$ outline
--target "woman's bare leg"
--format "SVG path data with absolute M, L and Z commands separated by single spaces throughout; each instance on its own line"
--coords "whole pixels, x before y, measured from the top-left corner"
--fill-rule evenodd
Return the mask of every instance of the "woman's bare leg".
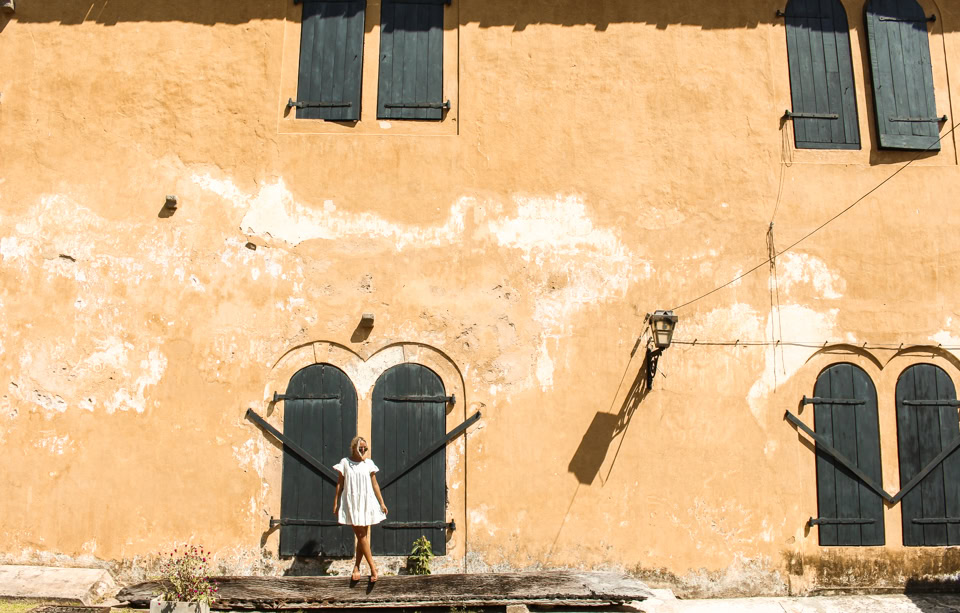
M 354 532 L 357 540 L 356 549 L 355 565 L 354 566 L 351 577 L 352 581 L 359 581 L 360 577 L 360 569 L 361 561 L 364 555 L 363 548 L 361 544 L 361 531 L 367 527 L 360 526 L 352 526 Z
M 355 526 L 353 527 L 357 540 L 357 557 L 356 570 L 359 570 L 360 557 L 365 558 L 371 571 L 371 581 L 376 581 L 378 578 L 377 570 L 373 560 L 369 540 L 369 526 Z

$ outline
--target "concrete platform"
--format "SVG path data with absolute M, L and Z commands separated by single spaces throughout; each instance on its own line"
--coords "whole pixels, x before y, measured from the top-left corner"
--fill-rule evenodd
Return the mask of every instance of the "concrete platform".
M 631 603 L 631 609 L 648 613 L 960 613 L 960 594 L 871 595 L 766 598 L 719 599 L 699 600 L 678 600 L 660 590 L 655 590 L 654 596 L 643 602 Z M 550 613 L 570 613 L 558 608 Z
M 101 569 L 47 567 L 33 566 L 0 565 L 0 597 L 29 598 L 38 598 L 87 605 L 97 604 L 114 595 L 120 589 L 110 573 Z

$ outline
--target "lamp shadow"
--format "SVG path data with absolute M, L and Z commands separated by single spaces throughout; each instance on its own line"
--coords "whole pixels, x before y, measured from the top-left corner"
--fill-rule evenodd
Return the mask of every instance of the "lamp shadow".
M 611 446 L 618 435 L 625 434 L 636 411 L 649 392 L 647 372 L 649 367 L 649 353 L 645 352 L 643 361 L 635 376 L 617 413 L 597 412 L 584 435 L 568 466 L 568 472 L 573 473 L 579 483 L 589 485 L 594 481 L 610 452 Z M 607 475 L 608 479 L 623 443 L 623 435 L 617 447 Z

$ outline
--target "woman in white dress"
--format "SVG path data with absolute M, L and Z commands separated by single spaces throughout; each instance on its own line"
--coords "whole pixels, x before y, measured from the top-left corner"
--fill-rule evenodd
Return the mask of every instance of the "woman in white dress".
M 359 436 L 353 438 L 350 443 L 351 457 L 342 459 L 334 468 L 338 471 L 339 477 L 336 489 L 333 512 L 340 524 L 351 525 L 357 539 L 355 563 L 352 574 L 352 581 L 359 581 L 361 560 L 365 558 L 371 571 L 370 582 L 377 582 L 378 574 L 373 560 L 369 539 L 369 527 L 386 519 L 387 508 L 384 503 L 376 477 L 378 468 L 371 459 L 363 459 L 369 448 L 365 439 Z

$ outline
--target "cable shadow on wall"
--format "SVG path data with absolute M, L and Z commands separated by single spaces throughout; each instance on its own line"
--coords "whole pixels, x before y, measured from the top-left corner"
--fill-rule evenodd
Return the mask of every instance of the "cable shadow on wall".
M 617 413 L 608 412 L 597 412 L 584 435 L 568 466 L 568 472 L 573 473 L 580 484 L 589 485 L 594 481 L 609 454 L 614 440 L 620 435 L 620 440 L 615 451 L 605 480 L 609 478 L 623 442 L 627 430 L 634 414 L 649 392 L 647 380 L 648 362 L 648 353 L 644 350 L 644 357 Z M 619 387 L 614 402 L 619 393 Z

